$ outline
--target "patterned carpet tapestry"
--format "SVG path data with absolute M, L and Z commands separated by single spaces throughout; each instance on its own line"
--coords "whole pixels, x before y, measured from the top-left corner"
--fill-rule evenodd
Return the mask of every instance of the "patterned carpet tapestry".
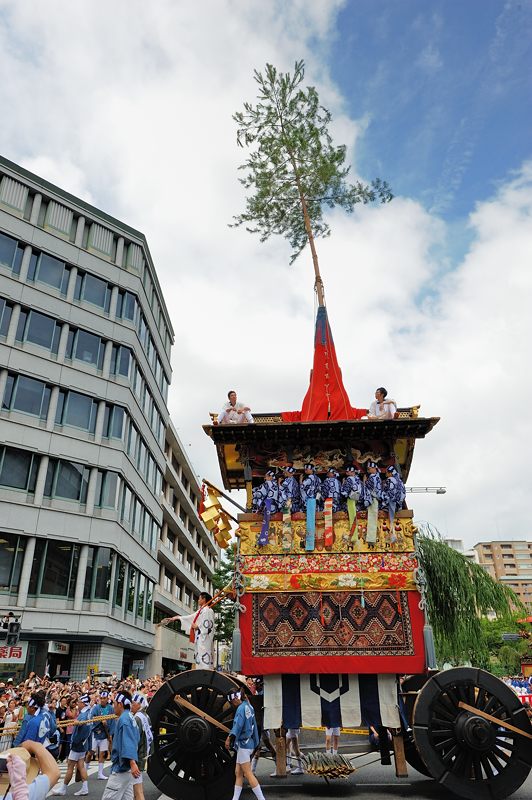
M 335 671 L 364 672 L 408 672 L 424 666 L 423 633 L 423 615 L 416 606 L 420 596 L 415 592 L 384 591 L 364 592 L 363 602 L 359 592 L 322 592 L 258 594 L 245 595 L 244 602 L 247 611 L 241 616 L 243 669 L 246 674 L 272 674 L 276 672 L 331 672 Z

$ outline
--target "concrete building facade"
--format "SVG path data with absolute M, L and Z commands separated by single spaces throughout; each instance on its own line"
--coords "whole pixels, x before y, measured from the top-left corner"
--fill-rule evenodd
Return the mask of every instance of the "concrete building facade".
M 164 478 L 162 499 L 163 519 L 161 537 L 158 547 L 159 581 L 155 591 L 154 622 L 178 614 L 190 614 L 197 606 L 197 598 L 202 590 L 213 594 L 212 577 L 219 561 L 220 550 L 200 518 L 198 510 L 201 500 L 201 485 L 176 431 L 170 421 L 166 433 L 166 466 Z M 193 647 L 188 637 L 181 633 L 179 623 L 156 628 L 155 649 L 151 663 L 153 672 L 165 674 L 189 668 L 193 662 Z
M 24 668 L 83 677 L 89 665 L 123 675 L 144 661 L 142 673 L 151 669 L 150 658 L 155 650 L 154 604 L 159 588 L 161 566 L 158 558 L 164 522 L 161 494 L 168 466 L 166 453 L 167 403 L 173 330 L 144 235 L 8 161 L 0 157 L 0 607 L 22 613 L 22 637 L 26 654 Z
M 479 563 L 495 578 L 511 588 L 532 611 L 532 541 L 521 540 L 509 541 L 502 541 L 481 542 L 473 546 L 478 555 Z

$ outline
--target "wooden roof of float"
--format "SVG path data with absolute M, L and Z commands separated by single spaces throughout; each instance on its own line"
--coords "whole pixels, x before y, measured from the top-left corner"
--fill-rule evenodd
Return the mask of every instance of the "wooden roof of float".
M 203 425 L 205 432 L 216 444 L 222 477 L 226 490 L 245 488 L 243 453 L 247 453 L 251 467 L 255 475 L 264 473 L 267 461 L 277 453 L 288 451 L 287 461 L 291 461 L 290 452 L 299 448 L 312 448 L 311 453 L 326 450 L 353 448 L 363 452 L 374 449 L 377 443 L 387 445 L 394 450 L 402 470 L 403 480 L 407 480 L 416 439 L 424 438 L 439 421 L 439 417 L 424 418 L 416 416 L 419 407 L 400 409 L 396 419 L 387 421 L 357 420 L 318 421 L 310 422 L 283 422 L 280 413 L 254 414 L 255 424 Z

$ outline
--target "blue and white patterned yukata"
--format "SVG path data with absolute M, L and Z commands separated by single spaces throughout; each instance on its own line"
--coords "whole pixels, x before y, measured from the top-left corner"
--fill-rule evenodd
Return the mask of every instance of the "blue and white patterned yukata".
M 314 474 L 308 474 L 310 475 L 305 475 L 301 484 L 301 496 L 303 504 L 305 506 L 308 499 L 316 499 L 316 507 L 318 511 L 323 511 L 322 486 L 320 478 Z
M 341 488 L 340 480 L 335 476 L 327 476 L 322 483 L 322 495 L 324 499 L 332 498 L 333 502 L 331 511 L 336 512 L 340 510 L 342 505 Z
M 291 513 L 299 512 L 303 510 L 303 506 L 299 481 L 292 475 L 283 479 L 279 487 L 279 497 L 281 505 L 285 505 L 289 498 L 291 501 Z

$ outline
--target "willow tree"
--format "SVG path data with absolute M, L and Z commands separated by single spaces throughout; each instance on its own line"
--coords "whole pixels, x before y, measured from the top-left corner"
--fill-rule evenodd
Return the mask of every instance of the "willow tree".
M 330 234 L 330 228 L 324 217 L 324 209 L 339 206 L 351 213 L 357 203 L 368 203 L 378 200 L 384 203 L 393 198 L 387 182 L 377 179 L 370 184 L 346 182 L 350 167 L 345 166 L 346 146 L 333 146 L 329 128 L 332 114 L 320 104 L 317 90 L 312 86 L 303 87 L 304 61 L 297 61 L 292 74 L 280 72 L 268 63 L 264 74 L 255 70 L 254 77 L 258 87 L 257 104 L 244 103 L 244 110 L 232 115 L 238 126 L 237 141 L 240 146 L 249 148 L 249 157 L 240 167 L 247 175 L 239 181 L 252 192 L 246 196 L 246 212 L 234 217 L 233 226 L 245 225 L 248 231 L 259 234 L 263 242 L 276 233 L 289 240 L 292 250 L 290 264 L 296 259 L 308 242 L 312 256 L 319 305 L 325 304 L 315 240 Z
M 449 662 L 457 665 L 468 660 L 476 666 L 488 667 L 490 653 L 481 622 L 482 617 L 491 612 L 511 624 L 515 610 L 524 611 L 524 607 L 514 592 L 490 576 L 480 564 L 475 563 L 447 545 L 433 527 L 427 524 L 421 524 L 416 540 L 421 565 L 425 573 L 426 589 L 427 616 L 433 629 L 437 656 L 440 663 Z

